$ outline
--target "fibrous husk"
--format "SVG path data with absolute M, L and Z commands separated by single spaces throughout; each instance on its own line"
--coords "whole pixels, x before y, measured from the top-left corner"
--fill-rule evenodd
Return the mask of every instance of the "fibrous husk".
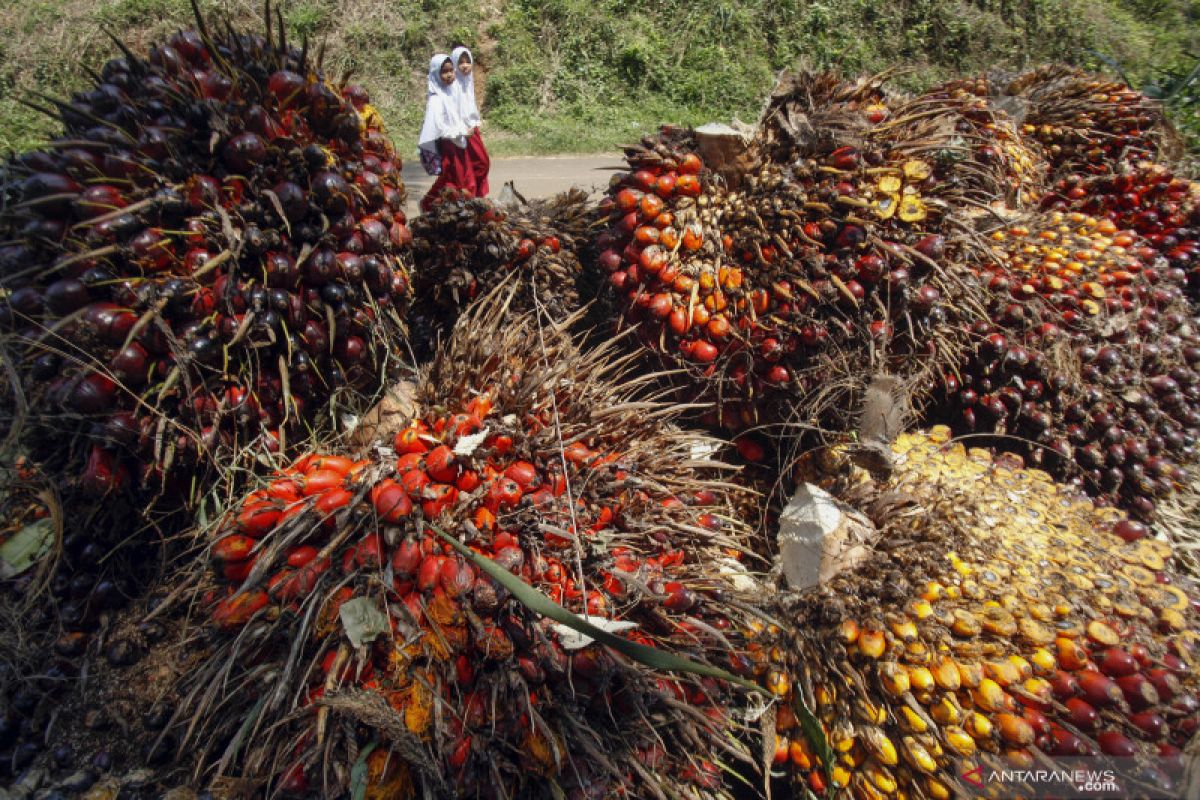
M 729 514 L 732 486 L 704 475 L 721 472 L 720 464 L 691 456 L 700 437 L 671 428 L 672 410 L 634 398 L 646 391 L 646 379 L 627 381 L 608 351 L 580 353 L 565 334 L 568 323 L 512 314 L 504 297 L 492 296 L 470 310 L 417 384 L 416 413 L 384 446 L 357 462 L 315 452 L 273 478 L 212 533 L 218 578 L 206 612 L 219 647 L 209 667 L 192 677 L 190 698 L 178 716 L 188 748 L 198 747 L 199 768 L 215 763 L 218 773 L 269 779 L 275 789 L 304 786 L 326 793 L 343 791 L 356 753 L 373 742 L 410 775 L 412 791 L 439 796 L 535 796 L 557 787 L 576 790 L 721 796 L 720 768 L 741 756 L 726 731 L 737 690 L 716 680 L 652 670 L 595 643 L 578 647 L 437 538 L 435 528 L 500 564 L 574 613 L 630 624 L 621 636 L 704 663 L 739 670 L 744 622 L 734 603 L 746 570 L 713 571 L 712 563 L 741 564 L 746 529 Z M 387 631 L 356 650 L 346 634 L 344 608 L 352 604 L 356 629 Z M 252 563 L 234 545 L 254 548 Z

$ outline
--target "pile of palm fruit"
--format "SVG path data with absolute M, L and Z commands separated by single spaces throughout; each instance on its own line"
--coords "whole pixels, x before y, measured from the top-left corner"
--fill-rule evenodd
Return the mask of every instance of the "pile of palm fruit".
M 581 193 L 516 204 L 447 196 L 409 228 L 399 162 L 363 89 L 330 82 L 269 12 L 265 37 L 198 23 L 141 57 L 126 51 L 69 102 L 36 99 L 62 122 L 62 135 L 37 152 L 12 157 L 0 175 L 0 314 L 17 443 L 31 464 L 0 488 L 0 557 L 30 525 L 53 523 L 51 562 L 0 579 L 20 602 L 14 638 L 43 659 L 0 659 L 0 776 L 24 789 L 157 796 L 181 785 L 229 796 L 498 797 L 964 796 L 971 770 L 1114 764 L 1125 794 L 1183 791 L 1185 756 L 1200 726 L 1195 584 L 1175 572 L 1194 501 L 1200 415 L 1199 190 L 1172 163 L 1174 140 L 1158 106 L 1125 87 L 1062 67 L 960 80 L 908 97 L 886 88 L 886 76 L 784 75 L 755 130 L 730 156 L 704 131 L 667 128 L 626 151 L 628 165 L 596 205 Z M 838 519 L 855 519 L 855 557 L 824 563 L 816 586 L 792 585 L 783 540 L 784 499 L 803 482 L 824 487 Z M 136 533 L 156 521 L 130 499 L 156 494 L 204 504 L 184 541 L 162 549 Z M 396 409 L 350 439 L 331 424 L 356 417 L 413 360 L 420 371 Z M 24 629 L 56 631 L 53 646 L 29 648 Z M 33 492 L 38 475 L 59 492 Z
M 391 754 L 376 782 L 394 794 L 529 796 L 557 785 L 571 796 L 607 795 L 631 783 L 719 793 L 719 763 L 740 757 L 736 745 L 722 741 L 740 690 L 707 677 L 691 679 L 647 667 L 586 641 L 533 610 L 473 560 L 486 559 L 574 613 L 622 631 L 633 642 L 736 671 L 749 666 L 738 656 L 747 619 L 735 603 L 746 529 L 728 517 L 728 488 L 701 477 L 702 462 L 687 463 L 698 438 L 673 429 L 655 405 L 634 401 L 641 379 L 623 380 L 603 352 L 582 354 L 560 327 L 541 328 L 535 314 L 514 318 L 504 301 L 468 313 L 419 382 L 416 415 L 371 453 L 305 455 L 244 500 L 218 529 L 211 550 L 217 572 L 209 623 L 227 642 L 197 676 L 204 702 L 182 714 L 212 717 L 206 735 L 231 734 L 246 721 L 224 714 L 230 682 L 244 698 L 266 697 L 254 724 L 299 704 L 292 722 L 248 744 L 241 760 L 247 777 L 276 778 L 283 789 L 333 796 L 347 789 L 348 773 L 325 770 L 331 752 L 350 759 L 374 739 L 385 736 Z M 347 641 L 348 630 L 363 624 L 362 641 Z
M 409 296 L 408 232 L 399 160 L 380 130 L 370 127 L 303 50 L 287 45 L 281 26 L 276 35 L 209 35 L 205 28 L 177 33 L 142 57 L 129 53 L 105 64 L 89 89 L 64 102 L 45 99 L 62 132 L 41 150 L 16 156 L 4 166 L 0 220 L 0 326 L 17 371 L 12 393 L 28 411 L 23 421 L 33 457 L 102 494 L 134 486 L 204 495 L 205 473 L 277 452 L 315 428 L 333 397 L 372 391 L 388 368 Z
M 508 280 L 522 288 L 511 297 L 513 313 L 543 309 L 553 320 L 565 320 L 580 309 L 584 297 L 583 272 L 577 253 L 584 241 L 591 215 L 587 194 L 576 189 L 546 200 L 526 201 L 518 196 L 515 202 L 502 206 L 483 198 L 446 198 L 413 222 L 414 302 L 410 320 L 415 344 L 424 349 L 416 355 L 420 358 L 431 356 L 434 343 L 448 335 L 458 317 L 467 306 Z
M 973 771 L 1050 769 L 1062 758 L 1083 769 L 1116 769 L 1125 796 L 1182 796 L 1183 751 L 1200 728 L 1200 682 L 1195 595 L 1173 582 L 1167 568 L 1172 546 L 1147 536 L 1147 528 L 1113 509 L 1100 507 L 1018 460 L 951 441 L 949 428 L 939 427 L 926 434 L 903 434 L 895 444 L 895 473 L 878 484 L 842 457 L 809 475 L 811 480 L 841 482 L 844 499 L 870 514 L 879 535 L 872 557 L 813 591 L 781 596 L 778 613 L 786 622 L 786 643 L 756 659 L 760 671 L 794 669 L 790 692 L 779 714 L 773 761 L 789 780 L 820 795 L 831 788 L 861 799 L 904 795 L 946 799 L 977 791 L 963 780 Z M 823 759 L 804 735 L 788 701 L 798 698 L 816 711 L 830 748 Z M 1007 781 L 1004 791 L 1033 792 L 1034 788 Z

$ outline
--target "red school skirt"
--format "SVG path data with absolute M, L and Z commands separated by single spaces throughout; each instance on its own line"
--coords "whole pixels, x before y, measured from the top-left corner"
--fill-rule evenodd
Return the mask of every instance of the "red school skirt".
M 468 144 L 467 148 L 476 188 L 476 196 L 483 197 L 489 194 L 489 186 L 488 177 L 490 169 L 490 157 L 482 139 L 478 125 L 468 138 Z
M 470 196 L 476 196 L 476 184 L 470 161 L 469 150 L 458 146 L 448 139 L 439 139 L 438 144 L 442 170 L 437 179 L 420 202 L 420 207 L 423 212 L 428 212 L 433 204 L 445 190 L 458 190 Z

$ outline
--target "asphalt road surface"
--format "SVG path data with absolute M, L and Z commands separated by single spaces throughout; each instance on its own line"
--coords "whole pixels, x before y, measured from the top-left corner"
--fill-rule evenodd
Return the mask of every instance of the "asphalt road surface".
M 492 160 L 489 178 L 491 197 L 497 197 L 505 183 L 512 181 L 517 192 L 530 199 L 551 196 L 574 186 L 596 194 L 605 190 L 614 171 L 626 168 L 623 161 L 618 154 L 576 156 L 499 158 Z M 402 174 L 408 193 L 408 213 L 410 217 L 419 214 L 418 203 L 434 182 L 434 178 L 425 174 L 415 155 L 405 159 Z

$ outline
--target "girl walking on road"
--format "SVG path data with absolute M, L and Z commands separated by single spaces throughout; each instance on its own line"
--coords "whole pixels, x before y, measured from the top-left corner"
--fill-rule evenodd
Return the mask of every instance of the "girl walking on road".
M 472 171 L 476 184 L 477 196 L 486 196 L 489 192 L 488 176 L 490 168 L 490 157 L 483 143 L 480 131 L 481 118 L 476 99 L 474 81 L 474 62 L 472 52 L 465 46 L 459 46 L 452 51 L 451 58 L 456 68 L 456 94 L 460 115 L 466 124 L 468 131 L 468 153 Z
M 469 130 L 460 112 L 456 92 L 455 67 L 451 57 L 439 52 L 431 59 L 428 79 L 426 112 L 418 144 L 426 171 L 439 177 L 419 204 L 425 213 L 446 189 L 455 189 L 472 196 L 477 194 L 475 177 L 469 162 L 467 139 Z

